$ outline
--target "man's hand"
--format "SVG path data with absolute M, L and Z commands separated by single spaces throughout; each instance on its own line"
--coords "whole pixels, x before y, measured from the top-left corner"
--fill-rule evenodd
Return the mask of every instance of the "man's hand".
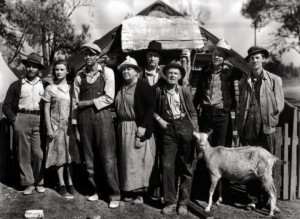
M 93 101 L 91 100 L 87 100 L 83 101 L 79 101 L 77 105 L 79 109 L 80 109 L 93 105 Z
M 180 57 L 187 57 L 189 60 L 190 56 L 190 51 L 187 49 L 183 49 L 185 50 L 182 50 Z
M 169 125 L 169 123 L 164 120 L 163 120 L 161 117 L 158 121 L 160 125 L 163 129 L 167 129 Z
M 136 133 L 137 137 L 139 137 L 140 138 L 144 136 L 145 134 L 146 128 L 140 127 L 138 127 L 137 131 L 137 135 Z

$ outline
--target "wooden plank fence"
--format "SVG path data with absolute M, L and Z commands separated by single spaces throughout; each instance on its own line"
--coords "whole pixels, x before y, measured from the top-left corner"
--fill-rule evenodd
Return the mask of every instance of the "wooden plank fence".
M 275 164 L 274 169 L 274 178 L 275 186 L 277 190 L 277 197 L 284 200 L 288 200 L 293 201 L 297 198 L 300 198 L 300 136 L 300 112 L 295 108 L 293 112 L 293 119 L 292 130 L 289 130 L 289 125 L 285 123 L 283 127 L 278 127 L 276 131 L 275 151 L 275 155 L 282 160 L 286 161 L 286 164 L 284 165 Z M 288 134 L 291 133 L 291 136 Z

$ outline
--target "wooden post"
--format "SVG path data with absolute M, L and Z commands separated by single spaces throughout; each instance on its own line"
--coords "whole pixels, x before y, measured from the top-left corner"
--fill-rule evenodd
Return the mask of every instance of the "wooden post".
M 288 128 L 288 124 L 284 124 L 284 154 L 283 152 L 284 159 L 288 164 L 283 166 L 283 199 L 286 200 L 287 200 L 289 196 L 288 192 L 289 184 L 289 158 L 288 149 L 289 145 Z
M 298 138 L 298 144 L 297 163 L 298 161 L 297 168 L 297 185 L 298 189 L 297 198 L 300 198 L 300 112 L 298 112 L 298 136 L 297 134 Z
M 294 201 L 296 198 L 296 193 L 297 167 L 297 125 L 298 121 L 297 116 L 297 109 L 294 109 L 293 122 L 293 126 L 291 142 L 291 162 L 290 181 L 290 187 L 289 200 Z
M 276 164 L 274 166 L 274 182 L 277 192 L 277 198 L 281 198 L 282 199 L 281 187 L 282 183 L 282 165 Z M 282 142 L 283 138 L 282 133 L 282 127 L 277 127 L 276 131 L 275 146 L 275 156 L 279 158 L 280 159 L 282 159 L 282 151 L 281 153 L 282 147 Z

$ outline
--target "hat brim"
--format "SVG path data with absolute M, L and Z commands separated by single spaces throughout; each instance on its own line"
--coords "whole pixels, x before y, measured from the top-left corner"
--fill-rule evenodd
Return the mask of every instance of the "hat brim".
M 175 68 L 180 70 L 182 78 L 183 79 L 185 77 L 186 73 L 185 69 L 181 66 L 180 65 L 171 63 L 171 64 L 166 65 L 163 69 L 163 74 L 166 75 L 166 71 L 171 68 Z
M 23 65 L 24 63 L 25 67 L 28 63 L 32 63 L 38 66 L 40 70 L 46 69 L 45 68 L 45 66 L 38 62 L 36 62 L 33 60 L 22 59 L 21 61 Z
M 265 55 L 265 58 L 268 58 L 269 56 L 269 52 L 267 50 L 263 49 L 259 50 L 257 50 L 252 52 L 248 54 L 246 58 L 244 60 L 248 62 L 250 57 L 250 56 L 261 53 Z
M 138 73 L 143 71 L 144 70 L 140 67 L 136 65 L 130 64 L 124 64 L 122 65 L 122 64 L 117 67 L 118 71 L 122 72 L 122 68 L 125 67 L 131 67 L 137 69 L 137 71 Z
M 102 53 L 100 51 L 93 49 L 92 48 L 87 46 L 83 46 L 81 49 L 82 52 L 86 50 L 90 50 L 91 51 L 97 55 L 100 55 Z
M 208 49 L 211 51 L 217 49 L 224 52 L 229 56 L 232 56 L 233 55 L 232 50 L 225 49 L 225 48 L 214 45 L 210 45 L 209 47 L 208 45 Z

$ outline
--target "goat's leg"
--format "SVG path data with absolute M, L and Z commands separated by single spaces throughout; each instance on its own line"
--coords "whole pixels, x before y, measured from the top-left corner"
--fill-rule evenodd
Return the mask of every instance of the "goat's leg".
M 209 212 L 212 205 L 212 199 L 215 189 L 220 178 L 221 177 L 213 176 L 211 178 L 211 185 L 209 191 L 209 196 L 208 205 L 205 209 L 206 212 Z
M 222 199 L 222 194 L 223 186 L 222 179 L 220 179 L 218 185 L 218 191 L 219 195 L 218 193 L 218 199 L 216 203 L 217 207 L 218 206 L 222 203 L 223 200 Z
M 276 206 L 276 189 L 273 180 L 272 176 L 268 176 L 268 177 L 262 179 L 262 183 L 269 196 L 270 200 L 270 214 L 268 215 L 272 216 L 274 215 L 274 211 L 276 212 L 280 212 L 280 211 Z

